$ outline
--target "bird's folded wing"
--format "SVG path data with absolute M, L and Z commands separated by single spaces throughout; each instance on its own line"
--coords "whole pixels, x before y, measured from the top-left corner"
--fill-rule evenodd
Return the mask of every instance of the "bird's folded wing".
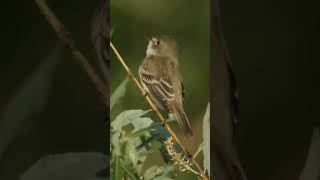
M 141 79 L 148 89 L 154 98 L 156 98 L 164 107 L 168 107 L 168 106 L 172 100 L 173 101 L 175 98 L 174 90 L 172 85 L 170 79 L 166 77 L 160 77 L 154 74 L 147 72 L 143 69 L 142 70 L 140 73 Z

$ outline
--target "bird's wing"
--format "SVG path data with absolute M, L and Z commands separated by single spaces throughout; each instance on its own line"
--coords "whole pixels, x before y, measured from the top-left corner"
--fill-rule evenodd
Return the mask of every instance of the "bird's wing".
M 182 92 L 181 90 L 182 94 L 182 100 L 184 103 L 184 98 L 186 93 L 185 92 L 184 83 L 183 85 L 182 77 L 180 73 L 179 69 L 177 66 L 177 70 L 181 84 Z
M 158 63 L 154 62 L 153 63 L 151 62 L 155 60 L 153 59 L 149 59 L 142 64 L 140 68 L 140 74 L 141 80 L 145 85 L 148 89 L 151 95 L 159 102 L 160 102 L 163 107 L 168 108 L 169 104 L 175 99 L 175 96 L 173 86 L 169 77 L 158 68 Z

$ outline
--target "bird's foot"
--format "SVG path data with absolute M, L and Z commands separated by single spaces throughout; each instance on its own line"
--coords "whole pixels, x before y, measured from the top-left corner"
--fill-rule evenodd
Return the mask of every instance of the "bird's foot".
M 165 127 L 165 126 L 168 121 L 167 119 L 164 119 L 164 122 L 162 122 L 162 126 Z

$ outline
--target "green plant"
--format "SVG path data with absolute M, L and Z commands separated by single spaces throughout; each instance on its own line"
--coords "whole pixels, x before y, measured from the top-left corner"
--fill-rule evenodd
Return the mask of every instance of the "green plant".
M 175 178 L 179 172 L 188 172 L 197 175 L 198 178 L 205 179 L 194 164 L 194 159 L 188 158 L 187 156 L 175 142 L 170 133 L 158 133 L 166 130 L 161 123 L 154 122 L 151 118 L 147 116 L 150 110 L 132 109 L 120 112 L 111 122 L 111 129 L 110 133 L 111 141 L 110 151 L 111 159 L 110 165 L 111 179 L 117 180 L 128 179 L 140 179 L 149 180 L 153 179 L 158 180 L 166 180 L 175 179 Z M 210 106 L 209 103 L 203 120 L 204 128 L 203 132 L 205 140 L 200 146 L 195 156 L 202 150 L 204 153 L 204 167 L 209 170 L 210 167 L 207 160 L 210 156 L 210 144 L 210 140 L 208 135 L 209 129 Z M 147 168 L 148 169 L 143 169 L 147 158 L 152 153 L 154 149 L 152 141 L 157 140 L 161 142 L 164 149 L 161 151 L 161 155 L 169 160 L 159 165 L 157 164 Z M 110 105 L 110 111 L 112 112 L 116 104 L 120 104 L 121 99 L 125 96 L 126 89 L 128 85 L 128 78 L 125 78 L 115 90 L 111 97 Z

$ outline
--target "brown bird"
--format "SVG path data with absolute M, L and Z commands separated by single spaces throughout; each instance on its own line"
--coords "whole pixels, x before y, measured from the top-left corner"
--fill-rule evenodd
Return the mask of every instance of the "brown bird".
M 146 92 L 150 95 L 152 99 L 159 108 L 173 114 L 178 123 L 183 130 L 187 138 L 193 137 L 193 134 L 188 119 L 184 110 L 183 104 L 184 88 L 182 83 L 182 79 L 179 71 L 179 67 L 177 51 L 177 46 L 175 41 L 167 36 L 157 36 L 149 39 L 149 41 L 146 52 L 146 56 L 143 61 L 139 68 L 139 73 L 142 84 Z

